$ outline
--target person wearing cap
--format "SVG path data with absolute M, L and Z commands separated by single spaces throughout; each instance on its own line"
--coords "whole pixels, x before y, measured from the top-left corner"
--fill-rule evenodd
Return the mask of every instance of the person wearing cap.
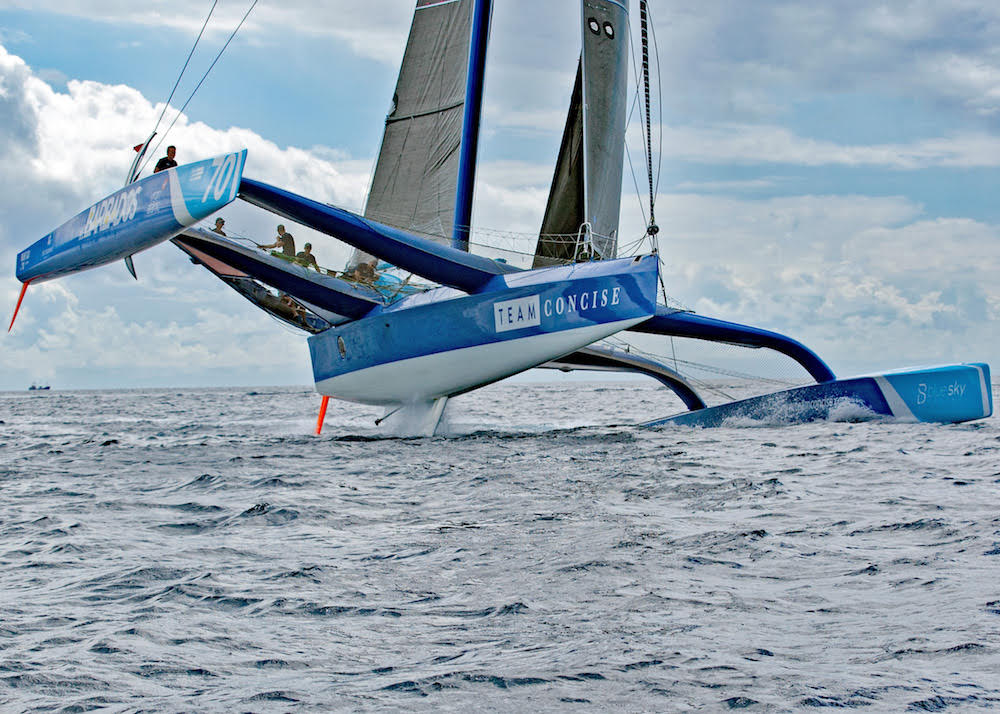
M 307 267 L 312 267 L 318 271 L 320 270 L 315 257 L 311 252 L 312 248 L 311 243 L 304 243 L 304 250 L 299 252 L 296 256 L 296 262 Z
M 288 259 L 294 259 L 296 255 L 294 240 L 292 234 L 286 231 L 284 225 L 279 224 L 277 227 L 277 237 L 274 243 L 267 245 L 261 245 L 260 247 L 265 250 L 274 248 L 281 247 L 283 255 Z
M 227 236 L 223 229 L 225 222 L 223 218 L 217 217 L 215 223 L 215 227 L 210 230 L 222 236 Z

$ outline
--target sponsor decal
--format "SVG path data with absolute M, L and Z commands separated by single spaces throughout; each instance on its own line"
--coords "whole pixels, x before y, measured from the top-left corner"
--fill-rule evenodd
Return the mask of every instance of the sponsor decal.
M 956 381 L 950 384 L 935 385 L 933 384 L 919 383 L 917 386 L 917 397 L 916 402 L 919 406 L 925 403 L 930 399 L 936 400 L 961 398 L 965 396 L 967 385 Z
M 540 302 L 538 294 L 527 297 L 494 303 L 493 310 L 495 321 L 495 329 L 497 333 L 540 325 Z
M 584 291 L 562 295 L 541 300 L 539 295 L 493 303 L 493 308 L 496 333 L 540 325 L 542 317 L 549 318 L 584 313 L 597 309 L 604 309 L 620 305 L 622 297 L 622 286 L 615 286 Z
M 138 187 L 120 192 L 98 203 L 90 209 L 83 229 L 77 237 L 84 238 L 96 232 L 100 232 L 130 220 L 135 217 L 138 206 L 138 201 L 142 188 Z
M 622 287 L 617 286 L 612 288 L 597 289 L 546 299 L 542 306 L 542 313 L 546 318 L 555 315 L 560 316 L 573 313 L 583 313 L 594 309 L 620 305 Z
M 240 159 L 240 151 L 223 157 L 216 157 L 212 162 L 214 172 L 201 199 L 202 203 L 209 201 L 210 196 L 220 202 L 228 189 L 229 193 L 228 200 L 234 200 L 238 188 L 241 174 Z

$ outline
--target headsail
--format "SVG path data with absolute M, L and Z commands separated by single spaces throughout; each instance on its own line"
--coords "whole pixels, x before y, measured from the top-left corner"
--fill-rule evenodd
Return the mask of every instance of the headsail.
M 534 261 L 534 268 L 577 259 L 583 255 L 605 259 L 616 258 L 622 177 L 627 94 L 628 22 L 627 0 L 582 0 L 582 53 L 558 160 Z
M 366 218 L 449 244 L 452 236 L 463 124 L 474 0 L 418 0 L 391 108 L 387 117 L 383 139 L 364 214 Z M 348 266 L 375 260 L 369 255 L 355 250 Z
M 584 198 L 582 86 L 581 67 L 578 63 L 577 73 L 559 153 L 533 264 L 533 268 L 543 267 L 574 261 L 580 252 L 576 238 L 585 222 Z

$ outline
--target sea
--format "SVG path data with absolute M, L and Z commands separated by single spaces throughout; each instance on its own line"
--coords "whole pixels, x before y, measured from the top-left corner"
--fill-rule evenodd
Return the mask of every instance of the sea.
M 331 401 L 322 436 L 313 434 L 320 398 L 309 388 L 178 389 L 0 393 L 0 712 L 617 711 L 971 711 L 1000 709 L 1000 419 L 955 425 L 897 424 L 857 418 L 788 426 L 779 417 L 709 429 L 634 425 L 678 410 L 678 403 L 652 382 L 625 382 L 501 383 L 451 401 L 440 437 L 399 437 L 375 427 L 380 409 Z

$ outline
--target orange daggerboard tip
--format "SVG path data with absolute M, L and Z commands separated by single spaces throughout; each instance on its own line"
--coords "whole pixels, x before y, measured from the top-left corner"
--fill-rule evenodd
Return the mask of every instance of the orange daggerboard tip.
M 26 292 L 27 288 L 31 281 L 29 280 L 23 283 L 10 324 L 8 328 L 8 333 L 10 332 L 16 319 L 18 312 Z
M 324 420 L 327 409 L 329 398 L 329 396 L 323 396 L 315 430 L 315 435 L 320 435 L 321 433 Z

